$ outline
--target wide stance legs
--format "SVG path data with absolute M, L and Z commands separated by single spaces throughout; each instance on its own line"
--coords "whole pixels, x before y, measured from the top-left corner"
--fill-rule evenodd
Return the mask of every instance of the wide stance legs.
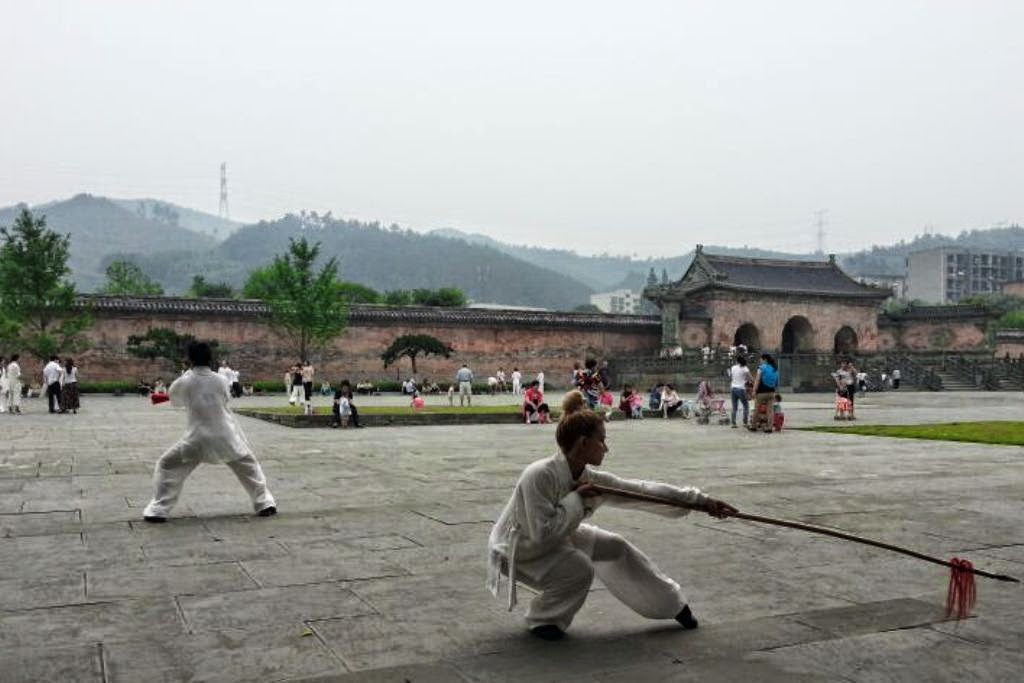
M 520 577 L 524 583 L 541 592 L 531 602 L 526 614 L 526 620 L 529 627 L 553 625 L 565 631 L 585 601 L 595 574 L 616 598 L 642 616 L 654 619 L 671 619 L 676 617 L 687 603 L 677 583 L 660 571 L 644 553 L 619 535 L 588 525 L 582 525 L 572 538 L 575 549 L 567 553 L 563 559 L 538 580 L 528 575 L 528 565 L 520 570 Z
M 185 480 L 200 463 L 198 459 L 188 457 L 181 445 L 175 445 L 161 456 L 154 469 L 154 497 L 144 510 L 144 517 L 166 518 L 180 496 Z M 234 473 L 251 499 L 256 513 L 271 507 L 276 507 L 276 502 L 267 487 L 265 476 L 255 456 L 249 455 L 240 459 L 225 463 Z

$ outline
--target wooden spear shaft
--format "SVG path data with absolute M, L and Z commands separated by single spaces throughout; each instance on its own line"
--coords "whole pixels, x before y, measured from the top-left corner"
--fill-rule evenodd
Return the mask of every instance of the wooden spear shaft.
M 905 555 L 954 569 L 951 562 L 896 545 L 886 543 L 825 527 L 788 520 L 740 512 L 727 516 L 749 521 L 796 529 L 829 536 L 876 547 Z M 704 511 L 702 507 L 683 503 L 663 498 L 594 484 L 593 488 L 599 492 L 652 503 L 661 504 L 693 510 Z M 1020 583 L 1019 579 L 1008 575 L 991 573 L 971 567 L 971 573 L 984 577 L 1006 582 Z M 955 569 L 963 570 L 961 566 Z

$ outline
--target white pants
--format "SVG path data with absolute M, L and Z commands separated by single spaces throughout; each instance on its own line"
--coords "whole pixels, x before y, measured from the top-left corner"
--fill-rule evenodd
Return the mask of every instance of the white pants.
M 300 383 L 296 385 L 292 385 L 289 401 L 290 404 L 302 404 L 304 401 L 304 394 L 303 387 Z
M 512 395 L 521 395 L 521 388 L 519 380 L 513 380 L 512 385 Z
M 678 584 L 660 571 L 644 553 L 620 536 L 591 525 L 582 525 L 571 537 L 575 548 L 538 580 L 529 577 L 525 566 L 518 574 L 524 584 L 542 592 L 531 601 L 525 618 L 529 627 L 553 624 L 565 631 L 585 601 L 595 574 L 614 597 L 642 616 L 653 619 L 673 619 L 687 603 Z
M 470 382 L 463 381 L 459 383 L 459 394 L 460 406 L 462 406 L 464 401 L 467 401 L 471 406 L 472 386 Z
M 8 409 L 12 410 L 15 409 L 20 410 L 22 398 L 22 383 L 19 381 L 9 381 L 8 398 Z
M 5 382 L 3 385 L 0 385 L 0 413 L 6 412 L 8 404 L 8 390 Z
M 154 469 L 154 497 L 144 510 L 144 516 L 167 517 L 180 496 L 185 480 L 202 461 L 189 457 L 177 443 L 160 457 Z M 251 454 L 240 459 L 225 463 L 234 473 L 250 497 L 257 512 L 272 506 L 276 507 L 276 503 L 266 484 L 266 478 L 257 460 Z

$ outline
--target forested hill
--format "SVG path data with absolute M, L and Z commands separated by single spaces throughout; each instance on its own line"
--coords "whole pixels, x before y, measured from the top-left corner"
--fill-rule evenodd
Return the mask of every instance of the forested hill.
M 105 198 L 82 194 L 69 199 L 31 208 L 35 215 L 45 215 L 48 228 L 62 234 L 71 234 L 71 254 L 69 264 L 78 287 L 84 291 L 89 291 L 101 285 L 105 279 L 103 273 L 104 257 L 114 251 L 148 254 L 174 249 L 191 250 L 209 250 L 216 244 L 212 239 L 176 225 L 155 221 L 128 210 Z M 9 226 L 21 210 L 20 206 L 0 208 L 0 226 Z
M 952 246 L 979 249 L 1008 250 L 1024 250 L 1024 228 L 1018 225 L 965 231 L 954 237 L 945 235 L 930 234 L 920 235 L 909 241 L 902 240 L 891 246 L 874 246 L 868 249 L 844 255 L 841 261 L 844 268 L 849 272 L 857 274 L 876 274 L 905 275 L 905 258 L 912 252 L 943 246 Z
M 523 261 L 490 247 L 391 227 L 311 215 L 290 215 L 274 222 L 263 222 L 239 230 L 218 247 L 221 257 L 232 259 L 252 268 L 264 265 L 288 248 L 288 238 L 305 235 L 311 240 L 321 242 L 323 255 L 339 257 L 342 279 L 358 282 L 380 290 L 423 288 L 458 287 L 474 301 L 533 306 L 566 310 L 589 302 L 590 288 L 577 280 Z

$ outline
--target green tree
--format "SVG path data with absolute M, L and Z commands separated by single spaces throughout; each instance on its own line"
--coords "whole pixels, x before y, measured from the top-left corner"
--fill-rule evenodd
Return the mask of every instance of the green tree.
M 600 308 L 593 304 L 582 304 L 578 305 L 573 308 L 573 312 L 596 313 L 601 313 Z
M 167 361 L 167 367 L 172 372 L 177 372 L 182 363 L 186 362 L 187 348 L 190 343 L 196 340 L 194 336 L 189 334 L 179 334 L 172 329 L 164 328 L 149 328 L 144 335 L 130 335 L 125 349 L 133 356 L 150 360 L 162 360 Z M 219 348 L 219 342 L 215 340 L 206 340 L 215 353 Z
M 385 368 L 403 357 L 408 357 L 411 362 L 413 375 L 417 373 L 416 364 L 416 356 L 440 355 L 447 359 L 455 351 L 452 347 L 429 335 L 404 335 L 395 339 L 392 343 L 384 352 L 381 357 Z
M 378 304 L 383 302 L 383 298 L 381 294 L 375 290 L 367 286 L 353 282 L 344 281 L 339 284 L 339 290 L 343 299 L 349 303 Z
M 204 276 L 200 275 L 195 275 L 186 296 L 194 298 L 230 298 L 234 296 L 234 290 L 230 285 L 224 282 L 215 283 L 207 282 Z
M 107 282 L 99 293 L 114 295 L 160 295 L 164 293 L 162 286 L 147 276 L 138 265 L 125 260 L 115 260 L 106 269 Z
M 465 307 L 467 303 L 466 295 L 460 290 L 456 288 L 449 287 L 436 290 L 422 289 L 415 289 L 412 293 L 412 303 L 424 306 L 447 307 Z
M 245 296 L 264 300 L 270 310 L 270 325 L 291 343 L 299 358 L 308 358 L 309 351 L 321 348 L 342 333 L 347 324 L 348 303 L 343 296 L 343 285 L 338 279 L 338 264 L 336 258 L 331 258 L 315 273 L 314 266 L 320 251 L 320 243 L 310 244 L 305 237 L 290 239 L 289 252 L 275 257 L 273 263 L 252 273 L 244 289 Z
M 0 229 L 3 244 L 0 248 L 0 328 L 9 344 L 28 351 L 38 358 L 45 358 L 60 351 L 76 352 L 89 346 L 83 333 L 91 324 L 90 317 L 75 308 L 75 285 L 67 278 L 70 273 L 68 265 L 70 237 L 47 229 L 44 215 L 36 218 L 24 207 L 11 226 Z
M 412 304 L 412 293 L 408 290 L 400 290 L 395 290 L 387 291 L 384 296 L 384 304 L 391 306 L 404 306 Z

